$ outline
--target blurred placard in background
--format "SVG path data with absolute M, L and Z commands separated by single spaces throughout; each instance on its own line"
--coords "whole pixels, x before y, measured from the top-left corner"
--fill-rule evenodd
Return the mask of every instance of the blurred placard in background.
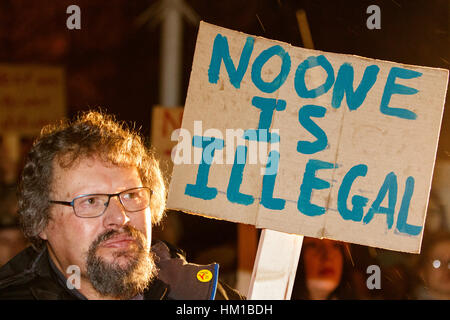
M 40 132 L 43 126 L 61 119 L 66 116 L 65 79 L 63 68 L 50 66 L 27 65 L 18 65 L 0 64 L 0 134 L 13 132 L 17 134 L 35 135 Z
M 151 139 L 151 143 L 158 155 L 160 160 L 162 169 L 166 174 L 170 174 L 172 171 L 173 163 L 171 157 L 172 148 L 177 144 L 177 139 L 171 140 L 173 131 L 181 127 L 183 113 L 184 107 L 174 107 L 154 106 L 152 112 Z

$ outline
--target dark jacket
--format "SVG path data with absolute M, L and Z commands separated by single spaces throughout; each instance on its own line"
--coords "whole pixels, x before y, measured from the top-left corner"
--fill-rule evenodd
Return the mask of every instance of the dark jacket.
M 208 265 L 199 265 L 188 263 L 181 251 L 159 240 L 151 247 L 156 256 L 155 260 L 159 270 L 157 278 L 153 280 L 143 295 L 144 300 L 210 300 L 215 299 L 236 300 L 244 298 L 236 291 L 218 280 L 219 265 L 215 263 Z M 0 299 L 56 300 L 67 300 L 86 299 L 75 289 L 69 289 L 66 284 L 64 276 L 52 265 L 46 248 L 39 252 L 29 246 L 0 269 Z M 197 277 L 198 271 L 208 269 L 214 277 L 209 281 L 205 282 L 199 281 Z

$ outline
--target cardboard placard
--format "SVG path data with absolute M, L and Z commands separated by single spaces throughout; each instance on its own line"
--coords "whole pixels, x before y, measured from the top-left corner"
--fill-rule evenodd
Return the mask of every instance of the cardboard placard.
M 168 208 L 290 233 L 338 240 L 406 252 L 419 253 L 448 81 L 448 70 L 414 66 L 353 56 L 294 47 L 288 44 L 249 35 L 201 22 L 199 31 L 178 146 L 175 152 L 173 175 L 169 189 Z
M 19 134 L 34 135 L 40 132 L 44 125 L 55 122 L 66 115 L 65 84 L 65 79 L 64 70 L 59 67 L 54 67 L 31 65 L 14 65 L 0 64 L 0 133 L 13 132 Z

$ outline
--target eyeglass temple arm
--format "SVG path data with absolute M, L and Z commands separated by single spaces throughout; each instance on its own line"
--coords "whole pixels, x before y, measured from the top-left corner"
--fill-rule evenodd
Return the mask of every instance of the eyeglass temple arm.
M 59 204 L 69 206 L 73 206 L 73 201 L 71 202 L 63 201 L 59 201 L 49 200 L 50 203 Z

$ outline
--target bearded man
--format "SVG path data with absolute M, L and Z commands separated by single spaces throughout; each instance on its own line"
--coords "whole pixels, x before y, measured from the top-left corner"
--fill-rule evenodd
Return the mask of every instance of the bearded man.
M 238 299 L 242 298 L 237 292 L 218 280 L 218 265 L 214 263 L 204 266 L 187 263 L 181 252 L 167 243 L 157 241 L 152 244 L 152 227 L 162 219 L 165 207 L 166 189 L 158 163 L 137 132 L 118 122 L 110 115 L 97 112 L 86 112 L 74 120 L 44 127 L 28 155 L 19 186 L 19 208 L 24 234 L 32 245 L 20 253 L 0 269 L 0 299 L 191 299 Z

